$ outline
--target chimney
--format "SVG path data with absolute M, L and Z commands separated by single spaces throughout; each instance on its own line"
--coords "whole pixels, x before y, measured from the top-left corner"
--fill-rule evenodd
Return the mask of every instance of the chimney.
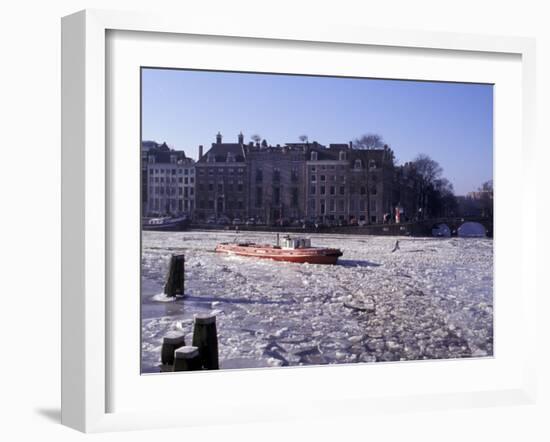
M 238 143 L 242 145 L 243 143 L 244 145 L 244 136 L 242 132 L 243 131 L 241 131 L 238 136 Z
M 216 142 L 217 144 L 221 144 L 222 142 L 222 136 L 220 132 L 218 132 L 218 134 L 216 136 Z
M 200 160 L 203 156 L 203 145 L 199 145 L 198 156 L 198 160 Z
M 349 141 L 349 148 L 352 149 L 353 147 L 353 142 L 351 141 Z

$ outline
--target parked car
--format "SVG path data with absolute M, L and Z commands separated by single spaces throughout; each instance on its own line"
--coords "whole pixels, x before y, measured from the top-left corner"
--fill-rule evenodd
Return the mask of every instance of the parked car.
M 238 218 L 234 218 L 232 222 L 233 225 L 238 226 L 236 225 L 240 225 L 242 224 L 242 220 Z
M 256 224 L 256 220 L 253 218 L 249 218 L 245 223 L 247 226 L 254 225 Z
M 216 224 L 217 221 L 215 216 L 211 216 L 206 220 L 207 224 Z
M 217 224 L 222 225 L 227 225 L 231 224 L 231 223 L 230 219 L 226 216 L 222 216 L 218 218 L 217 223 Z

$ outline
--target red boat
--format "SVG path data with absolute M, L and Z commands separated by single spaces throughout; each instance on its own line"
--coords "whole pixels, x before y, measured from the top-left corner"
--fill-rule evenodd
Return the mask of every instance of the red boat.
M 277 244 L 273 245 L 250 243 L 221 243 L 215 248 L 216 252 L 248 257 L 268 259 L 300 263 L 323 264 L 336 264 L 338 257 L 344 255 L 340 249 L 311 247 L 311 243 L 310 239 L 298 238 L 291 238 L 287 236 L 283 240 L 283 245 L 279 246 L 279 239 L 277 236 Z

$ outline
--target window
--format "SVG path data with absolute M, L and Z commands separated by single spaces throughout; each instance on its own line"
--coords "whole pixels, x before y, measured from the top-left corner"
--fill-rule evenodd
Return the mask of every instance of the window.
M 355 159 L 354 168 L 357 169 L 361 169 L 361 160 L 357 159 L 356 161 Z
M 345 209 L 345 203 L 343 199 L 339 199 L 338 202 L 338 211 L 343 212 Z
M 213 191 L 214 189 L 214 187 L 213 183 L 209 183 L 208 185 L 208 189 L 209 191 Z
M 323 184 L 320 188 L 320 195 L 325 195 L 325 187 Z
M 184 169 L 184 175 L 188 175 L 189 171 L 188 169 Z
M 341 195 L 345 195 L 345 186 L 340 186 L 339 189 L 339 194 Z
M 342 151 L 339 152 L 339 160 L 341 161 L 345 161 L 346 159 L 346 152 L 342 150 Z
M 188 183 L 188 178 L 186 177 L 185 176 L 184 183 L 185 184 L 187 185 Z M 181 183 L 181 179 L 180 177 L 180 181 Z
M 262 182 L 263 180 L 263 170 L 261 169 L 257 169 L 256 172 L 256 182 Z
M 278 205 L 279 203 L 280 205 L 280 188 L 278 187 L 274 187 L 273 190 L 273 196 L 274 204 Z
M 298 207 L 298 188 L 292 188 L 291 191 L 291 207 L 295 208 Z
M 330 186 L 330 195 L 335 195 L 335 186 Z
M 257 186 L 256 191 L 255 206 L 258 208 L 262 207 L 263 201 L 263 195 L 262 188 Z
M 316 175 L 311 175 L 311 182 L 316 182 Z
M 310 199 L 308 202 L 308 207 L 311 212 L 315 212 L 316 207 L 316 203 L 315 199 Z
M 316 191 L 316 187 L 314 184 L 310 186 L 310 193 L 311 195 L 315 195 Z
M 320 205 L 320 211 L 321 215 L 324 215 L 326 211 L 325 208 L 325 201 L 323 200 L 321 200 Z
M 335 210 L 335 201 L 336 200 L 333 199 L 329 200 L 329 210 L 332 212 L 336 211 Z
M 218 184 L 217 189 L 218 192 L 221 193 L 223 192 L 223 184 Z
M 281 176 L 280 171 L 280 169 L 276 168 L 273 171 L 273 181 L 280 181 Z
M 317 161 L 318 157 L 318 153 L 316 151 L 312 151 L 310 156 L 310 160 L 313 161 Z
M 320 181 L 325 181 L 326 177 L 325 175 L 321 175 L 320 177 Z
M 295 183 L 296 182 L 298 181 L 298 170 L 297 168 L 293 168 L 291 172 L 291 182 Z
M 241 183 L 240 182 L 237 186 L 237 191 L 239 192 L 243 192 L 243 184 Z
M 366 188 L 365 186 L 361 186 L 360 190 L 360 194 L 363 195 L 367 194 L 366 193 Z
M 377 188 L 376 186 L 372 186 L 370 191 L 371 195 L 376 195 L 377 193 Z

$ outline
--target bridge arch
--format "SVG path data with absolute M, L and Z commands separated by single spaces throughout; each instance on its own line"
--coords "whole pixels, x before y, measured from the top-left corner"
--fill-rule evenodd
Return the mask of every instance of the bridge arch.
M 467 221 L 462 224 L 457 230 L 457 236 L 462 237 L 487 237 L 487 230 L 484 225 L 478 222 L 472 221 Z
M 445 223 L 437 223 L 432 226 L 431 232 L 432 236 L 437 237 L 450 237 L 451 235 L 451 230 L 449 226 Z

